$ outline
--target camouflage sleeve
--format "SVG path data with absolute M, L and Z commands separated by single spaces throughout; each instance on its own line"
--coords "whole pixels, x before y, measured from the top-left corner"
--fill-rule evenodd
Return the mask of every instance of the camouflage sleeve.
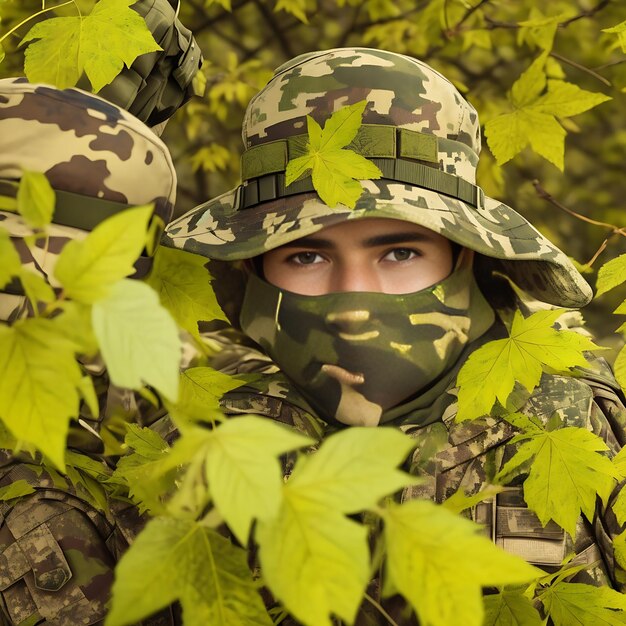
M 103 625 L 110 596 L 115 564 L 144 524 L 135 507 L 120 501 L 112 501 L 110 510 L 106 515 L 89 504 L 70 487 L 57 488 L 51 476 L 44 471 L 36 471 L 26 463 L 6 462 L 8 455 L 0 450 L 0 461 L 4 454 L 5 466 L 0 462 L 0 487 L 25 479 L 35 490 L 33 494 L 7 502 L 0 502 L 0 626 L 34 626 L 38 625 L 71 626 Z M 144 626 L 172 626 L 181 622 L 175 613 L 176 607 L 171 607 L 143 622 Z
M 35 492 L 28 496 L 0 505 L 0 587 L 1 609 L 6 623 L 12 625 L 54 624 L 60 626 L 102 624 L 113 578 L 115 531 L 105 516 L 68 491 L 54 489 L 44 472 L 38 477 L 25 465 L 15 464 L 2 478 L 3 485 L 24 478 L 35 487 Z

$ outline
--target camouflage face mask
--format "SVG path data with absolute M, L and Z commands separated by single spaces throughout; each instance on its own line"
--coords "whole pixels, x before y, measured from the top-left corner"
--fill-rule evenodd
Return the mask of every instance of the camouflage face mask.
M 474 279 L 469 251 L 464 250 L 454 272 L 442 282 L 414 293 L 399 295 L 363 292 L 344 292 L 318 296 L 307 296 L 285 291 L 268 283 L 255 275 L 250 275 L 240 318 L 242 329 L 265 350 L 322 417 L 353 425 L 378 425 L 384 411 L 419 393 L 454 365 L 464 346 L 484 333 L 494 322 L 494 312 L 481 293 Z

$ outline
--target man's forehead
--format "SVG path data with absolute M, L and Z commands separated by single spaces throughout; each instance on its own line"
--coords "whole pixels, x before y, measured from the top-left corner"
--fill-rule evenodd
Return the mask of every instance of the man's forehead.
M 448 241 L 445 237 L 425 227 L 409 222 L 386 218 L 368 218 L 356 220 L 348 220 L 344 222 L 326 227 L 317 232 L 285 244 L 280 247 L 301 247 L 305 246 L 320 247 L 332 247 L 352 243 L 370 246 L 415 241 L 433 242 Z

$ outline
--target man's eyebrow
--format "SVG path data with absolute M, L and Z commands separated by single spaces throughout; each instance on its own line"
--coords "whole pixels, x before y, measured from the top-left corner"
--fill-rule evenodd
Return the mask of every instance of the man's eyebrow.
M 374 247 L 394 244 L 398 244 L 416 242 L 432 242 L 434 238 L 427 233 L 414 232 L 410 233 L 398 232 L 400 233 L 392 233 L 377 235 L 366 239 L 362 242 L 365 247 Z
M 319 237 L 302 237 L 302 238 L 283 244 L 280 248 L 304 248 L 328 250 L 336 247 L 332 241 Z

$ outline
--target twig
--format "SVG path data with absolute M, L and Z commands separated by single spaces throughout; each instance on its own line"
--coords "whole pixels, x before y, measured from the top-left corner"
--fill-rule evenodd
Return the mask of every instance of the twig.
M 399 626 L 395 620 L 388 614 L 379 602 L 378 602 L 367 593 L 364 596 L 365 599 L 380 612 L 383 617 L 388 621 L 391 626 Z
M 592 219 L 580 214 L 565 206 L 557 200 L 542 187 L 539 181 L 536 178 L 532 183 L 539 197 L 549 202 L 559 209 L 576 218 L 590 224 L 609 229 L 610 233 L 605 239 L 589 261 L 584 265 L 591 267 L 605 249 L 612 238 L 617 235 L 626 236 L 626 226 L 622 227 Z
M 76 4 L 75 0 L 69 0 L 61 4 L 53 7 L 44 8 L 36 13 L 29 16 L 12 28 L 0 38 L 0 43 L 18 29 L 25 24 L 31 20 L 45 13 L 62 7 L 71 4 L 75 4 L 80 14 L 80 10 Z
M 254 3 L 257 8 L 274 33 L 284 53 L 287 58 L 292 58 L 296 56 L 291 46 L 290 42 L 286 37 L 276 21 L 272 12 L 263 4 L 262 0 L 254 0 Z
M 604 8 L 609 4 L 610 0 L 602 0 L 592 9 L 588 10 L 584 10 L 575 16 L 572 17 L 559 24 L 560 27 L 567 27 L 571 23 L 577 20 L 593 16 Z
M 600 81 L 607 86 L 612 87 L 612 83 L 607 79 L 599 74 L 595 71 L 580 64 L 557 53 L 553 51 L 549 54 L 554 58 L 580 70 L 587 73 Z
M 612 233 L 618 233 L 626 236 L 626 227 L 621 227 L 611 224 L 594 220 L 576 212 L 563 205 L 558 201 L 542 187 L 539 181 L 536 178 L 532 183 L 539 197 L 546 200 L 561 210 L 581 220 L 594 225 L 604 227 L 610 229 Z

